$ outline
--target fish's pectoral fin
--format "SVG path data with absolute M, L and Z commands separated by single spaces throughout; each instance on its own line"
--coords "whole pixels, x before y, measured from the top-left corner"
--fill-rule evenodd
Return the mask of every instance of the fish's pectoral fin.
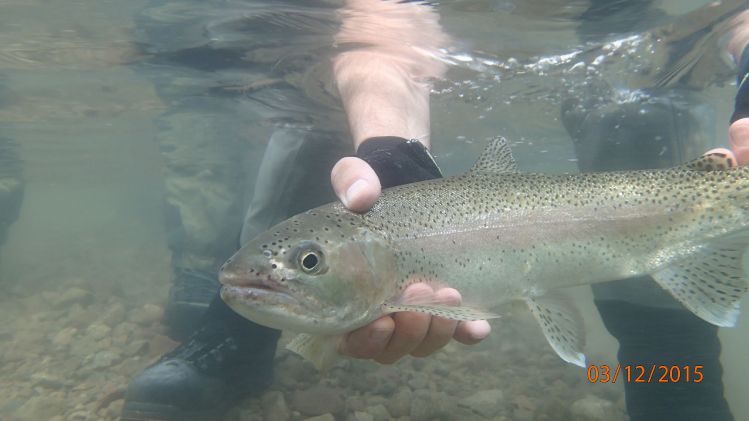
M 717 171 L 726 170 L 735 167 L 737 163 L 731 155 L 721 152 L 712 152 L 714 153 L 709 153 L 686 163 L 676 168 L 684 168 L 697 171 Z
M 682 304 L 699 317 L 717 326 L 734 326 L 739 315 L 739 304 L 742 297 L 747 291 L 746 273 L 742 263 L 744 253 L 749 243 L 749 235 L 742 233 L 728 238 L 719 239 L 710 244 L 702 247 L 699 251 L 685 259 L 680 260 L 651 275 L 657 283 L 672 294 Z
M 504 137 L 498 136 L 491 140 L 469 172 L 469 173 L 505 173 L 518 171 L 516 163 L 510 149 L 509 143 Z
M 385 313 L 406 312 L 413 312 L 426 313 L 431 315 L 453 320 L 464 321 L 484 320 L 501 317 L 498 314 L 481 309 L 468 306 L 453 306 L 441 304 L 406 304 L 390 302 L 382 303 L 382 309 Z
M 567 299 L 560 294 L 556 293 L 535 297 L 528 297 L 526 301 L 531 312 L 538 322 L 547 340 L 556 353 L 565 361 L 581 367 L 586 367 L 586 359 L 582 351 L 585 340 L 585 334 L 582 319 L 576 307 Z
M 287 344 L 286 348 L 296 353 L 312 363 L 319 371 L 326 371 L 334 364 L 339 357 L 338 349 L 338 345 L 341 335 L 326 336 L 324 335 L 312 335 L 303 333 L 298 335 Z

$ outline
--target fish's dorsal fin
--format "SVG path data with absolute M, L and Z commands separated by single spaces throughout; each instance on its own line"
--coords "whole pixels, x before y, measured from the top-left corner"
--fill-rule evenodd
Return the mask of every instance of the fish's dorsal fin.
M 509 143 L 504 137 L 498 136 L 491 140 L 469 172 L 470 173 L 500 173 L 517 172 L 517 166 L 510 148 Z
M 585 340 L 585 336 L 582 319 L 576 307 L 565 297 L 558 293 L 551 293 L 538 297 L 528 297 L 526 301 L 531 312 L 540 325 L 547 340 L 556 353 L 566 362 L 582 367 L 586 367 L 586 359 L 582 351 Z
M 683 168 L 699 171 L 718 171 L 730 169 L 736 166 L 736 161 L 731 154 L 720 152 L 713 152 L 704 155 L 696 159 L 682 165 Z
M 749 231 L 740 234 L 714 240 L 708 245 L 701 248 L 692 255 L 651 275 L 659 285 L 668 291 L 680 302 L 699 317 L 715 325 L 729 327 L 735 325 L 739 315 L 739 304 L 743 295 L 747 292 L 747 277 L 743 262 L 743 256 L 749 244 Z

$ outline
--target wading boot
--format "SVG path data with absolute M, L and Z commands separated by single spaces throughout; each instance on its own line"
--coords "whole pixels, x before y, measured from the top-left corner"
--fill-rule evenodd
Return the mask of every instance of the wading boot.
M 120 421 L 150 420 L 157 421 L 200 421 L 219 420 L 227 410 L 241 399 L 261 393 L 273 382 L 273 360 L 280 332 L 253 323 L 232 312 L 217 295 L 206 312 L 202 325 L 191 335 L 187 341 L 162 357 L 159 361 L 147 368 L 129 384 Z
M 174 268 L 174 277 L 165 308 L 164 322 L 168 328 L 168 335 L 176 341 L 183 342 L 192 334 L 202 321 L 209 306 L 219 290 L 220 286 L 215 276 L 194 269 Z

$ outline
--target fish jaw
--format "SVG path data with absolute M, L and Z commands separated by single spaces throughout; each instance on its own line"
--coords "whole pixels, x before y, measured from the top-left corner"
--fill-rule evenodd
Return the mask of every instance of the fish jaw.
M 274 328 L 318 335 L 335 335 L 351 331 L 370 322 L 383 314 L 382 303 L 391 296 L 396 267 L 395 256 L 384 238 L 374 234 L 361 224 L 361 218 L 340 207 L 331 208 L 312 210 L 280 224 L 246 244 L 223 265 L 219 273 L 219 280 L 222 284 L 221 297 L 235 312 L 259 324 Z M 300 226 L 318 228 L 313 236 L 309 229 L 299 230 Z
M 295 288 L 288 274 L 265 254 L 248 256 L 241 250 L 224 264 L 219 272 L 219 281 L 222 285 L 220 292 L 221 299 L 234 311 L 244 317 L 262 325 L 276 329 L 328 334 L 331 329 L 330 323 L 322 322 L 317 316 L 322 305 L 314 295 L 304 293 Z
M 307 329 L 307 323 L 292 323 L 297 319 L 289 316 L 298 312 L 297 310 L 304 307 L 303 302 L 287 292 L 265 288 L 261 286 L 241 286 L 223 285 L 220 291 L 221 299 L 234 311 L 244 317 L 264 326 L 282 330 L 288 329 L 293 330 Z

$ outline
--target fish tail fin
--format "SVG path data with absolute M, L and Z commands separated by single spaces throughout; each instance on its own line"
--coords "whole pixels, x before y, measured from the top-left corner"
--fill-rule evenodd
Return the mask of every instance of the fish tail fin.
M 531 312 L 540 325 L 547 340 L 556 353 L 565 361 L 581 367 L 586 367 L 586 358 L 582 351 L 585 340 L 585 336 L 582 318 L 577 309 L 567 298 L 558 293 L 554 293 L 536 297 L 530 297 L 525 299 Z
M 703 246 L 694 254 L 652 274 L 652 276 L 659 285 L 668 291 L 681 303 L 699 317 L 717 326 L 734 326 L 740 313 L 739 304 L 742 297 L 747 291 L 747 275 L 743 263 L 744 254 L 749 244 L 749 230 L 743 232 L 714 240 L 710 244 Z

